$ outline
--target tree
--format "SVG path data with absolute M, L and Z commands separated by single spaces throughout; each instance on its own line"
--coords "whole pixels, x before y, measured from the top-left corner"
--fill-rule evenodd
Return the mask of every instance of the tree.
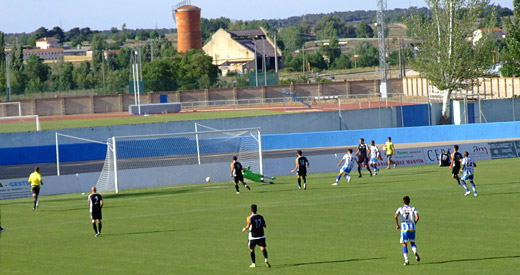
M 340 57 L 341 53 L 341 49 L 339 45 L 339 42 L 337 38 L 333 38 L 329 40 L 329 44 L 327 45 L 320 45 L 320 47 L 319 51 L 325 55 L 328 59 L 329 64 L 332 64 L 335 60 L 336 59 Z
M 461 89 L 469 89 L 476 80 L 490 64 L 489 43 L 490 35 L 485 32 L 482 38 L 474 43 L 469 42 L 467 37 L 473 37 L 474 27 L 477 17 L 488 3 L 488 0 L 424 0 L 431 13 L 431 17 L 417 17 L 412 15 L 407 22 L 413 38 L 422 41 L 413 63 L 415 68 L 438 89 L 446 91 L 443 99 L 442 116 L 441 123 L 445 124 L 450 122 L 450 98 L 453 91 Z
M 92 50 L 92 62 L 94 69 L 94 71 L 98 71 L 101 70 L 102 66 L 104 50 L 106 49 L 106 42 L 103 38 L 99 33 L 97 33 L 92 36 L 91 44 Z
M 505 41 L 506 45 L 504 51 L 505 62 L 501 71 L 502 74 L 507 77 L 520 77 L 520 0 L 514 0 L 514 12 L 516 15 L 512 21 L 510 18 L 506 20 L 506 24 L 509 34 Z
M 331 66 L 332 69 L 347 69 L 352 68 L 352 62 L 349 58 L 348 56 L 342 54 L 340 57 L 335 59 Z
M 357 27 L 355 31 L 357 39 L 358 38 L 370 38 L 374 37 L 374 32 L 370 26 L 363 20 L 360 23 Z
M 295 26 L 291 26 L 286 28 L 281 29 L 279 35 L 280 40 L 282 40 L 284 45 L 286 50 L 287 49 L 293 51 L 301 48 L 305 41 L 304 38 L 305 36 L 303 28 L 299 25 Z
M 357 66 L 364 67 L 375 66 L 379 63 L 378 50 L 373 45 L 366 41 L 361 41 L 363 42 L 360 42 L 355 45 L 353 50 L 356 55 L 358 55 L 357 62 Z
M 319 21 L 314 25 L 314 29 L 316 36 L 320 39 L 326 39 L 342 37 L 345 33 L 346 27 L 343 21 L 338 17 L 329 14 L 325 16 Z

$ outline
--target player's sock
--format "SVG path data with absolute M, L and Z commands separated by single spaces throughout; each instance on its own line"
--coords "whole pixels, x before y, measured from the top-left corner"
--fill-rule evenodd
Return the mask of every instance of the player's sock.
M 471 182 L 471 186 L 474 193 L 475 194 L 477 194 L 476 187 L 474 183 L 475 182 Z
M 305 185 L 306 183 L 306 176 L 303 176 L 303 181 Z
M 361 171 L 361 167 L 358 167 L 358 170 L 359 176 L 362 176 Z
M 37 208 L 36 207 L 37 201 L 38 201 L 37 197 L 34 197 L 34 200 L 33 209 Z
M 461 184 L 461 182 L 459 177 L 457 175 L 455 178 L 457 181 L 460 186 Z
M 255 252 L 253 251 L 254 252 L 250 252 L 250 256 L 253 264 L 255 264 Z
M 96 234 L 98 233 L 98 231 L 95 223 L 91 224 L 93 225 L 93 228 Z
M 267 251 L 265 248 L 262 252 L 264 257 L 266 261 L 268 260 L 268 256 Z
M 341 175 L 338 175 L 337 180 L 336 178 L 336 183 L 338 183 L 341 177 Z
M 462 186 L 465 188 L 466 192 L 469 192 L 469 190 L 467 186 L 465 181 L 463 179 L 462 182 Z
M 298 187 L 301 187 L 301 178 L 298 178 Z
M 369 170 L 370 175 L 372 175 L 372 171 L 371 171 L 370 167 L 367 167 L 368 172 Z
M 403 246 L 403 254 L 405 262 L 409 261 L 408 256 L 408 250 L 407 246 Z
M 415 244 L 414 243 L 411 247 L 414 254 L 417 254 L 417 248 Z
M 98 232 L 101 233 L 102 224 L 103 223 L 99 222 L 98 227 Z
M 239 188 L 238 185 L 235 185 L 235 188 L 237 192 L 239 192 Z

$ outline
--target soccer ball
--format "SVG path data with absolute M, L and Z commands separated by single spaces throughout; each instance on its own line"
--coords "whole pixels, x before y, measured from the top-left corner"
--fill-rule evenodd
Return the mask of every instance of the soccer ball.
M 206 179 L 206 182 L 210 182 L 211 180 L 210 176 L 209 178 L 208 176 Z
M 385 151 L 386 151 L 386 146 L 383 146 L 382 150 Z

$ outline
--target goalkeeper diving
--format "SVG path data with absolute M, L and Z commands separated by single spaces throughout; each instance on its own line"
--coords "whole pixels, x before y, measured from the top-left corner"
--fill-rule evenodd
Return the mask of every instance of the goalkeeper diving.
M 267 177 L 261 174 L 252 172 L 251 170 L 251 166 L 248 166 L 247 169 L 242 169 L 242 173 L 243 177 L 249 180 L 256 182 L 266 182 L 272 184 L 275 182 L 271 181 L 275 179 L 275 177 Z M 268 178 L 271 179 L 267 181 L 264 179 Z

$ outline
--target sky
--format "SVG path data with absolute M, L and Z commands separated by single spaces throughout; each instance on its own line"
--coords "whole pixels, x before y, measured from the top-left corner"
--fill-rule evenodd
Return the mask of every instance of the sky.
M 7 33 L 30 33 L 43 26 L 48 29 L 58 26 L 67 31 L 75 27 L 89 27 L 93 30 L 107 30 L 114 26 L 120 29 L 125 22 L 128 29 L 175 28 L 170 8 L 181 0 L 93 0 L 85 1 L 63 0 L 0 0 L 0 31 Z M 239 20 L 278 19 L 316 13 L 328 13 L 336 11 L 377 10 L 377 0 L 324 0 L 323 2 L 314 0 L 265 0 L 261 1 L 241 0 L 192 0 L 191 4 L 201 8 L 201 16 L 205 18 L 212 18 L 225 17 Z M 425 6 L 424 0 L 388 0 L 388 9 L 401 8 L 407 8 L 411 6 L 421 7 Z M 491 2 L 512 9 L 512 0 L 491 0 Z

